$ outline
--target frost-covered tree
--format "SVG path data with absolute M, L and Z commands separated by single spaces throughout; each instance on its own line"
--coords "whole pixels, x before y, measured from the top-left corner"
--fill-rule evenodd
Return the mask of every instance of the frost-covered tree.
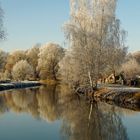
M 11 79 L 11 73 L 10 75 L 9 71 L 5 70 L 4 72 L 0 73 L 0 79 L 2 80 L 6 80 Z
M 133 52 L 132 56 L 135 60 L 136 58 L 136 60 L 140 65 L 140 51 L 138 51 L 134 53 Z
M 13 67 L 18 61 L 22 60 L 26 60 L 26 55 L 25 51 L 18 50 L 16 51 L 15 51 L 9 54 L 8 59 L 7 57 L 7 62 L 5 68 L 6 66 L 6 71 L 7 69 L 10 73 Z
M 124 73 L 127 79 L 128 78 L 135 78 L 136 75 L 140 75 L 140 64 L 133 58 L 123 64 L 121 69 Z
M 0 49 L 0 79 L 5 80 L 3 79 L 8 79 L 4 76 L 6 76 L 5 71 L 5 66 L 7 61 L 8 53 L 5 52 Z
M 12 71 L 12 75 L 14 80 L 27 80 L 33 77 L 34 75 L 34 71 L 32 66 L 25 60 L 21 60 L 17 62 L 13 67 Z
M 5 68 L 6 61 L 7 59 L 8 53 L 5 52 L 0 49 L 0 72 L 3 72 Z
M 0 5 L 0 40 L 3 40 L 5 37 L 5 33 L 3 23 L 3 15 L 4 13 L 2 8 L 1 7 Z
M 44 45 L 40 48 L 39 58 L 38 61 L 38 65 L 37 69 L 39 73 L 40 78 L 43 79 L 52 79 L 56 80 L 57 79 L 59 66 L 58 64 L 63 57 L 64 55 L 64 49 L 57 44 L 51 43 Z
M 36 45 L 31 48 L 32 49 L 27 50 L 26 56 L 27 58 L 28 64 L 29 62 L 30 66 L 31 64 L 35 72 L 35 78 L 39 77 L 38 76 L 38 74 L 36 70 L 38 64 L 38 60 L 39 56 L 38 57 L 39 52 L 39 48 L 41 45 L 40 44 L 36 44 Z
M 113 23 L 111 27 L 110 28 L 110 33 L 106 36 L 108 36 L 107 42 L 107 46 L 105 51 L 105 57 L 104 57 L 107 63 L 106 64 L 105 72 L 107 72 L 107 74 L 113 73 L 114 75 L 115 76 L 118 71 L 118 70 L 123 62 L 125 61 L 125 59 L 127 52 L 127 47 L 125 45 L 126 32 L 125 31 L 121 29 L 120 25 L 120 21 L 117 19 L 114 24 Z
M 71 0 L 70 2 L 71 8 L 71 12 L 70 20 L 65 24 L 64 29 L 65 34 L 67 39 L 68 39 L 70 46 L 64 58 L 60 63 L 62 76 L 69 83 L 78 81 L 81 84 L 90 84 L 93 88 L 93 84 L 97 85 L 97 81 L 105 71 L 108 66 L 112 67 L 108 60 L 109 58 L 110 60 L 109 55 L 113 56 L 114 55 L 115 56 L 116 51 L 120 50 L 120 52 L 124 50 L 124 46 L 122 46 L 124 40 L 120 40 L 122 39 L 122 32 L 120 26 L 116 25 L 118 24 L 118 20 L 117 20 L 115 15 L 116 7 L 116 0 L 86 0 L 88 1 L 82 0 Z M 114 56 L 114 60 L 116 60 L 117 59 L 114 63 L 118 63 L 118 57 L 119 57 L 119 52 L 115 58 Z M 111 47 L 113 53 L 109 54 L 110 50 L 109 47 Z

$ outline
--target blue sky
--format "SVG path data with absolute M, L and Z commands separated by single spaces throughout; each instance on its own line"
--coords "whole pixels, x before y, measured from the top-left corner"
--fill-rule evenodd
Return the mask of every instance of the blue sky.
M 69 16 L 69 0 L 0 0 L 1 1 L 1 5 L 5 13 L 4 23 L 8 34 L 7 38 L 8 39 L 0 44 L 0 48 L 1 48 L 6 51 L 13 51 L 19 49 L 27 49 L 33 46 L 34 44 L 39 43 L 55 42 L 61 44 L 59 45 L 63 45 L 64 40 L 64 36 L 62 28 L 62 25 L 68 20 Z M 123 27 L 128 31 L 127 44 L 129 47 L 129 51 L 135 51 L 140 50 L 140 44 L 139 40 L 140 34 L 140 0 L 119 0 L 118 4 L 117 13 L 118 18 L 121 20 L 122 27 Z

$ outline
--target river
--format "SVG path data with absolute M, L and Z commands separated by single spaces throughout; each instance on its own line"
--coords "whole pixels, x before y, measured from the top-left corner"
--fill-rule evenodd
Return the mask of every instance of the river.
M 0 140 L 128 140 L 126 139 L 135 140 L 140 140 L 140 112 L 126 109 L 100 102 L 95 103 L 91 104 L 83 99 L 81 99 L 78 97 L 70 94 L 70 90 L 64 86 L 40 86 L 42 87 L 24 89 L 4 91 L 0 92 Z

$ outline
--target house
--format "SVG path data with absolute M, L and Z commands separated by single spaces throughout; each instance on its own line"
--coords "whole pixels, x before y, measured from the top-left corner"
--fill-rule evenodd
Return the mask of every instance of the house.
M 114 84 L 120 84 L 124 85 L 126 82 L 125 78 L 124 77 L 123 73 L 121 73 L 115 76 L 114 75 L 114 74 L 109 75 L 106 79 L 105 82 L 105 83 Z

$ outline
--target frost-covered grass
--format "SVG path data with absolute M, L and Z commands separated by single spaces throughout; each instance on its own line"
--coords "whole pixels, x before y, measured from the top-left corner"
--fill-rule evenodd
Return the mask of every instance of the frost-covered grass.
M 16 88 L 14 89 L 19 88 L 23 88 L 37 86 L 41 85 L 41 83 L 37 81 L 22 81 L 18 82 L 4 83 L 0 84 L 0 91 L 5 90 L 13 89 Z
M 110 102 L 114 103 L 114 104 L 128 108 L 133 108 L 138 107 L 139 109 L 140 105 L 140 88 L 136 87 L 131 87 L 119 85 L 104 85 L 103 88 L 98 89 L 98 90 L 99 91 L 95 92 L 94 96 L 98 101 L 98 99 L 103 101 Z
M 136 91 L 140 91 L 140 88 L 139 87 L 135 87 L 123 86 L 119 85 L 121 86 L 117 85 L 112 85 L 114 86 L 108 86 L 108 89 L 120 91 L 120 90 L 123 91 L 127 91 L 125 92 L 130 91 L 128 92 L 133 91 L 133 92 Z

